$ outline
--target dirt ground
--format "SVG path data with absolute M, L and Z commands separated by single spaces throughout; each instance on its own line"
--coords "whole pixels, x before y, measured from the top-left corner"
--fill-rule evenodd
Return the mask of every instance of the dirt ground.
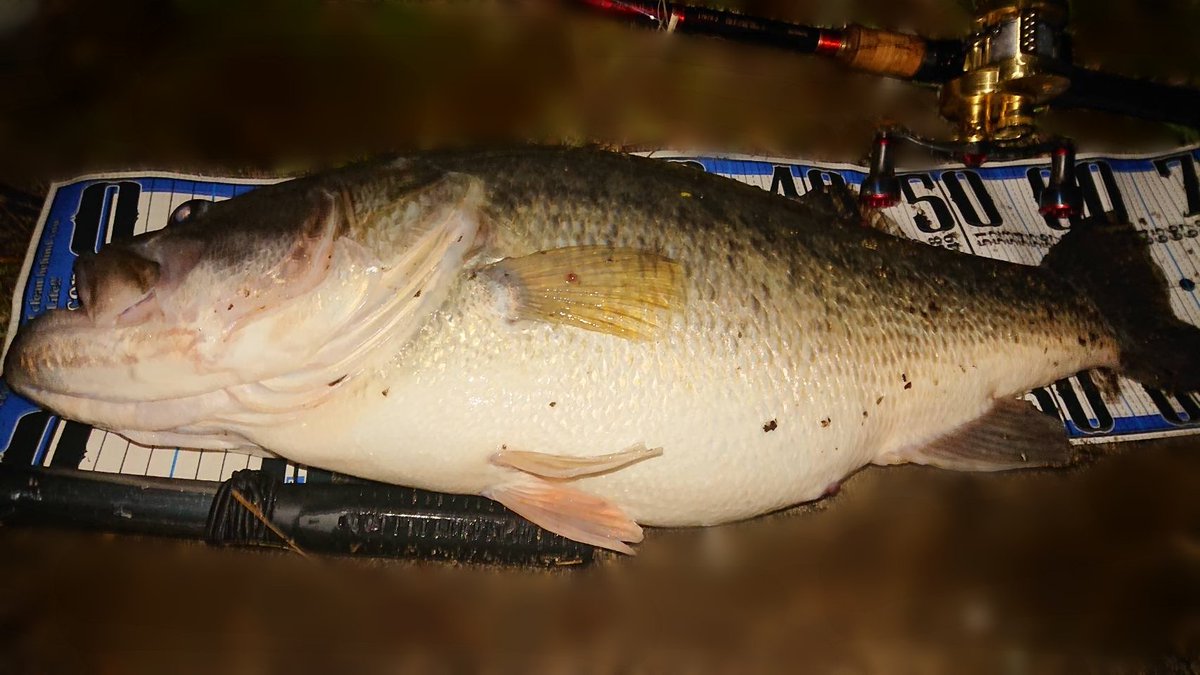
M 1074 470 L 971 476 L 915 467 L 863 470 L 834 499 L 746 523 L 704 530 L 649 531 L 637 557 L 602 556 L 592 567 L 550 570 L 486 568 L 387 560 L 305 559 L 283 552 L 216 549 L 192 542 L 9 528 L 0 530 L 0 672 L 436 672 L 1197 673 L 1200 664 L 1200 442 L 1187 440 L 1108 447 Z M 613 146 L 699 148 L 850 160 L 861 158 L 876 122 L 891 118 L 930 132 L 939 130 L 933 91 L 845 72 L 826 62 L 765 50 L 644 32 L 564 14 L 548 3 L 438 5 L 268 2 L 232 13 L 198 0 L 76 4 L 45 0 L 31 21 L 0 34 L 0 182 L 37 193 L 52 179 L 103 169 L 198 169 L 228 174 L 296 171 L 402 148 L 515 140 L 598 142 Z M 1074 8 L 1077 61 L 1125 73 L 1187 82 L 1200 73 L 1194 4 L 1109 1 Z M 967 29 L 968 7 L 946 0 L 857 2 L 731 2 L 726 5 L 800 22 L 834 25 L 852 21 L 949 37 Z M 1085 150 L 1158 150 L 1192 137 L 1178 130 L 1098 114 L 1049 115 L 1047 126 L 1076 136 Z

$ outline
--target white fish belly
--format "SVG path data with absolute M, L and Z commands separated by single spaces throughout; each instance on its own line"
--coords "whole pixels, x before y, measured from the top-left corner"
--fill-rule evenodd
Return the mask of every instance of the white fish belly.
M 783 397 L 778 388 L 748 378 L 707 381 L 629 362 L 628 367 L 574 365 L 564 360 L 523 359 L 506 363 L 477 354 L 445 359 L 445 367 L 420 372 L 401 381 L 371 378 L 290 428 L 266 430 L 266 441 L 296 460 L 370 478 L 445 491 L 476 493 L 514 478 L 516 471 L 492 466 L 487 459 L 502 448 L 572 456 L 602 456 L 638 445 L 662 449 L 662 455 L 603 475 L 579 480 L 575 486 L 619 504 L 638 523 L 666 525 L 710 524 L 749 516 L 819 496 L 828 484 L 870 460 L 862 453 L 863 428 L 824 431 L 810 405 Z

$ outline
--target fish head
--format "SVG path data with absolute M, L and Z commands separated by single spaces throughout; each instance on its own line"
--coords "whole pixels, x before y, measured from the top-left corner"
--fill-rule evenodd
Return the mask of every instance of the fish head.
M 168 227 L 78 257 L 73 279 L 80 309 L 54 309 L 22 325 L 5 356 L 4 375 L 11 389 L 62 415 L 114 431 L 161 432 L 160 440 L 203 428 L 205 436 L 255 412 L 263 418 L 319 403 L 341 381 L 361 370 L 382 344 L 408 338 L 440 303 L 477 239 L 481 190 L 477 179 L 410 162 L 350 170 L 263 187 L 229 200 L 177 209 Z

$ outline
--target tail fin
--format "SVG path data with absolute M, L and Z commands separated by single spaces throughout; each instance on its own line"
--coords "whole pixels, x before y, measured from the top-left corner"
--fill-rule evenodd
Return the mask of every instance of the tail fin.
M 1181 391 L 1200 390 L 1200 329 L 1177 318 L 1171 307 L 1165 277 L 1150 257 L 1148 247 L 1131 224 L 1111 222 L 1101 218 L 1092 218 L 1068 232 L 1043 260 L 1042 265 L 1063 277 L 1095 304 L 1114 329 L 1121 349 L 1121 373 L 1144 384 L 1167 390 Z

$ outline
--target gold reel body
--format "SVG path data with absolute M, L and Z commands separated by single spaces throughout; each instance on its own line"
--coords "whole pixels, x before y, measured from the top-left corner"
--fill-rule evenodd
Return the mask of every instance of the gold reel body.
M 1070 80 L 1058 73 L 1061 63 L 1069 63 L 1068 45 L 1065 34 L 1067 11 L 1065 3 L 1052 0 L 1019 0 L 1015 2 L 981 2 L 972 34 L 967 40 L 964 52 L 963 75 L 946 84 L 941 91 L 940 110 L 944 116 L 957 124 L 957 140 L 968 143 L 987 141 L 1014 141 L 1028 136 L 1034 132 L 1033 116 L 1037 108 L 1067 89 Z

